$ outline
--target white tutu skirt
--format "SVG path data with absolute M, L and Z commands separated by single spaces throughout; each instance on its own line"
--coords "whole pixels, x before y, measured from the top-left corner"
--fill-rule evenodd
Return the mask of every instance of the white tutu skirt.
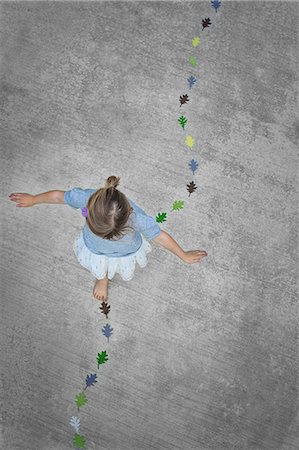
M 98 279 L 103 279 L 108 272 L 108 278 L 111 280 L 117 272 L 121 276 L 124 281 L 129 281 L 133 278 L 135 269 L 136 261 L 143 269 L 147 264 L 147 253 L 152 252 L 152 246 L 141 234 L 142 240 L 142 245 L 136 252 L 130 255 L 122 257 L 111 257 L 104 255 L 98 255 L 90 251 L 85 245 L 83 237 L 83 233 L 82 230 L 74 242 L 73 249 L 79 263 L 90 272 Z

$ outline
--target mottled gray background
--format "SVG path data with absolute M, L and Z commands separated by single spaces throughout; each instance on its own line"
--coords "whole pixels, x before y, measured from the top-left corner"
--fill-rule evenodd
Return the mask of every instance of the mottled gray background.
M 1 282 L 2 448 L 6 450 L 64 450 L 73 448 L 70 417 L 78 413 L 73 399 L 83 389 L 87 373 L 98 372 L 98 383 L 87 390 L 88 403 L 78 414 L 87 449 L 120 450 L 225 450 L 288 450 L 298 448 L 296 397 L 297 247 L 297 157 L 298 131 L 297 100 L 298 2 L 224 2 L 217 13 L 207 2 L 65 2 L 61 3 L 1 2 Z M 94 278 L 77 263 L 71 245 L 85 222 L 80 213 L 66 206 L 44 204 L 29 208 L 18 208 L 6 198 L 13 192 L 38 193 L 54 189 L 100 187 L 109 175 L 121 176 L 120 189 L 153 216 L 167 210 L 169 220 L 161 225 L 185 250 L 205 249 L 209 255 L 200 263 L 188 265 L 154 242 L 146 269 L 137 266 L 134 279 L 126 283 L 117 274 L 109 286 L 110 315 L 107 322 L 92 294 Z M 97 370 L 96 354 L 106 349 L 110 360 Z M 108 321 L 115 330 L 108 344 L 100 330 Z M 194 178 L 187 164 L 193 156 L 200 164 Z M 170 212 L 173 200 L 185 200 L 184 210 Z M 190 133 L 197 142 L 191 151 L 184 143 L 185 136 Z M 189 120 L 184 131 L 176 121 L 183 111 Z M 194 179 L 198 190 L 189 197 L 185 185 Z M 200 79 L 190 92 L 187 79 L 192 73 Z M 179 95 L 190 93 L 190 103 L 179 107 Z M 192 54 L 198 58 L 198 66 L 193 70 L 187 60 Z M 201 36 L 200 46 L 193 50 L 191 41 L 195 34 Z M 209 16 L 213 25 L 202 31 L 201 20 Z

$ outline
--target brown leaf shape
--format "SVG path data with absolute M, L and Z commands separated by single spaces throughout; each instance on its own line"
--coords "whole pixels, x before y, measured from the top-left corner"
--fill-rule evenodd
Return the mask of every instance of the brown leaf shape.
M 188 185 L 187 183 L 187 189 L 189 192 L 189 196 L 190 198 L 190 194 L 194 192 L 197 188 L 194 182 L 195 181 L 191 181 Z
M 181 96 L 180 97 L 180 101 L 181 105 L 180 106 L 182 106 L 182 104 L 183 104 L 189 101 L 188 95 L 186 94 Z
M 110 305 L 107 305 L 109 304 L 103 301 L 101 304 L 102 306 L 98 309 L 100 309 L 102 313 L 106 315 L 106 318 L 108 318 L 108 314 L 110 311 Z
M 206 18 L 202 20 L 202 27 L 203 25 L 202 31 L 205 27 L 209 27 L 207 26 L 211 25 L 211 23 L 210 18 Z

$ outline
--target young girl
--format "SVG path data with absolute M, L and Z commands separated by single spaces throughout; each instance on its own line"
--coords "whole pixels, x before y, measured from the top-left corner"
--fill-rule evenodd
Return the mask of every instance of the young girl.
M 191 264 L 199 261 L 208 254 L 201 250 L 184 251 L 170 235 L 161 229 L 153 217 L 148 215 L 134 202 L 117 189 L 120 178 L 115 176 L 109 176 L 104 187 L 97 189 L 88 189 L 74 188 L 68 191 L 54 190 L 35 195 L 23 193 L 11 193 L 9 199 L 17 203 L 16 207 L 28 207 L 42 203 L 67 204 L 73 208 L 87 208 L 86 215 L 86 222 L 81 232 L 74 242 L 73 249 L 80 264 L 96 277 L 93 294 L 96 299 L 107 302 L 108 296 L 108 279 L 112 279 L 115 273 L 119 273 L 123 280 L 127 281 L 131 280 L 134 274 L 136 260 L 143 269 L 147 264 L 146 254 L 153 250 L 148 241 L 152 240 L 160 244 L 176 255 L 185 262 Z

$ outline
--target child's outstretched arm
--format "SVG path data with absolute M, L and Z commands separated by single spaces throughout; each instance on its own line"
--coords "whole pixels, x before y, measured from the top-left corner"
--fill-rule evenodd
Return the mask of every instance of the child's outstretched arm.
M 9 195 L 9 199 L 17 203 L 16 206 L 19 207 L 28 207 L 33 206 L 37 204 L 43 203 L 58 204 L 64 204 L 64 191 L 58 190 L 51 190 L 53 191 L 48 191 L 40 194 L 34 195 L 29 194 L 25 193 L 13 193 Z
M 172 237 L 166 232 L 162 230 L 158 236 L 152 240 L 160 244 L 173 253 L 185 262 L 191 264 L 200 261 L 203 257 L 207 256 L 207 252 L 202 250 L 196 250 L 184 251 Z

